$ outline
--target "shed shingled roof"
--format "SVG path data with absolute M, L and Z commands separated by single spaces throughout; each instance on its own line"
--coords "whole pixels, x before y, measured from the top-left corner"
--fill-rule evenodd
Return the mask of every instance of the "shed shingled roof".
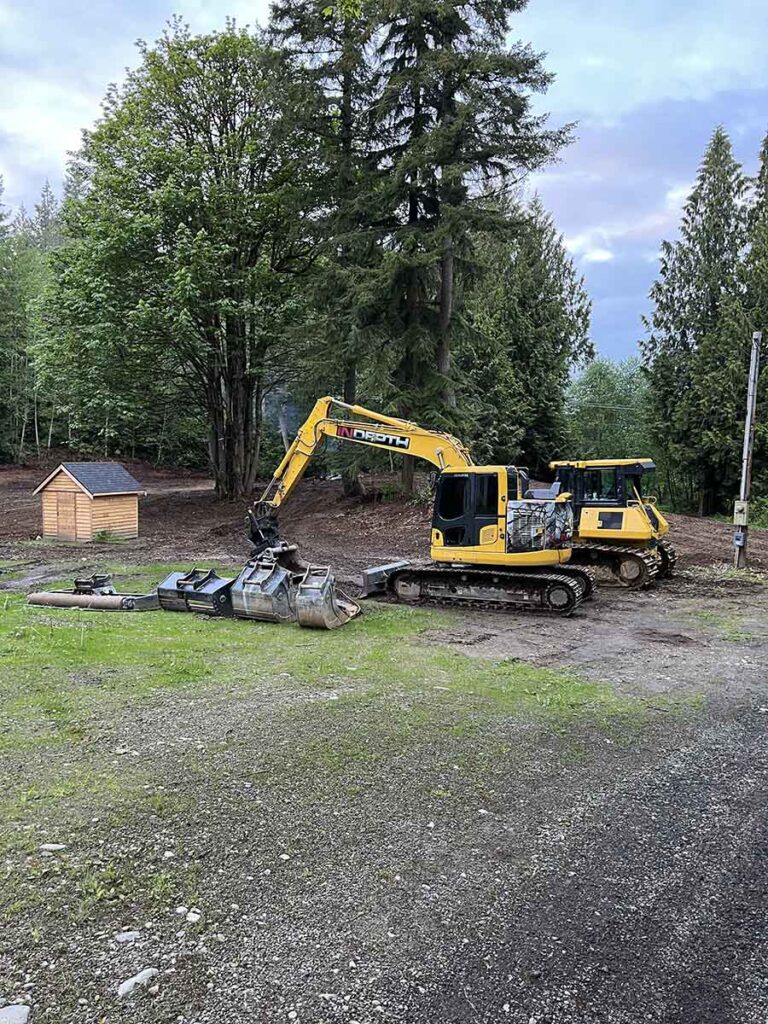
M 92 495 L 142 492 L 144 489 L 121 464 L 112 462 L 102 462 L 88 463 L 62 463 L 59 469 L 63 469 L 71 476 L 86 490 Z M 56 475 L 57 469 L 37 490 L 41 489 Z

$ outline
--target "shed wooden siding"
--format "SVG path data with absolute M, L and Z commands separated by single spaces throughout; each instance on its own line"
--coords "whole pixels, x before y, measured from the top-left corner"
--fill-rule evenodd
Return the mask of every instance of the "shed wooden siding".
M 92 539 L 91 499 L 74 486 L 69 489 L 64 488 L 48 489 L 42 494 L 43 537 L 88 541 Z
M 86 494 L 79 492 L 76 496 L 76 540 L 81 541 L 90 541 L 92 537 L 91 508 L 92 501 Z
M 92 535 L 102 532 L 109 532 L 118 536 L 131 539 L 138 537 L 138 496 L 133 494 L 127 495 L 97 496 L 90 502 L 91 510 Z

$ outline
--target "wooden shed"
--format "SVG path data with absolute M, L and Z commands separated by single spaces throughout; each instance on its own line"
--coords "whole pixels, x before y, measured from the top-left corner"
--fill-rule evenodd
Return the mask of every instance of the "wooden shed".
M 101 462 L 97 463 L 63 463 L 35 489 L 34 494 L 41 494 L 42 504 L 43 537 L 65 541 L 91 541 L 99 534 L 106 533 L 128 539 L 138 537 L 138 498 L 144 491 L 140 484 L 119 463 Z

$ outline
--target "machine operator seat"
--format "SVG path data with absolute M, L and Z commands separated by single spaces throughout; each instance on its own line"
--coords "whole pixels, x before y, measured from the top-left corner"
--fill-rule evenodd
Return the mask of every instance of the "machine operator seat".
M 525 497 L 529 499 L 548 500 L 554 500 L 560 494 L 561 488 L 561 481 L 555 481 L 549 488 L 531 488 L 526 491 Z

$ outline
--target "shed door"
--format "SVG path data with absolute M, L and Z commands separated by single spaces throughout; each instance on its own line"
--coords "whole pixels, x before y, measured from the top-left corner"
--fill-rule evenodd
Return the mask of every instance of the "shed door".
M 57 537 L 62 540 L 77 540 L 76 515 L 76 494 L 71 492 L 58 492 L 56 496 L 57 504 Z

